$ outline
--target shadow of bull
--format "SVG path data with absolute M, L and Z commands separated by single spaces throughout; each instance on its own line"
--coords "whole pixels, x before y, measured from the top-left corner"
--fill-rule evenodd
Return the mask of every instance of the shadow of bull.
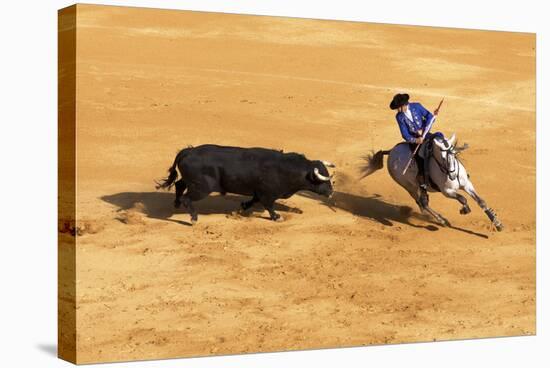
M 439 226 L 430 220 L 427 216 L 414 212 L 411 207 L 392 204 L 385 201 L 378 195 L 362 196 L 350 193 L 336 191 L 330 199 L 308 192 L 299 192 L 298 195 L 315 201 L 334 210 L 336 208 L 346 211 L 356 216 L 367 218 L 378 222 L 386 226 L 392 226 L 397 223 L 417 228 L 423 228 L 430 231 L 437 231 Z M 174 214 L 188 213 L 185 208 L 175 209 L 173 203 L 175 194 L 168 192 L 157 192 L 123 192 L 101 197 L 102 200 L 117 207 L 119 211 L 128 210 L 134 208 L 138 205 L 143 206 L 139 209 L 148 217 L 174 222 L 190 226 L 188 222 L 171 219 Z M 194 203 L 199 215 L 218 214 L 232 214 L 240 209 L 240 203 L 249 199 L 250 197 L 228 194 L 226 195 L 214 195 Z M 300 210 L 277 202 L 275 206 L 276 211 L 300 213 Z M 453 226 L 449 227 L 469 234 L 487 238 L 487 235 Z M 429 223 L 425 225 L 420 225 L 409 222 L 412 217 Z M 264 210 L 260 204 L 256 204 L 250 211 L 262 213 Z M 262 218 L 269 219 L 268 215 Z

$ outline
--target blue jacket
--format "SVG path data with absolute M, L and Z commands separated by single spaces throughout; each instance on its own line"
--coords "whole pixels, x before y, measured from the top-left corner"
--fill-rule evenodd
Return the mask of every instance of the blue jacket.
M 411 122 L 403 112 L 398 112 L 396 115 L 396 119 L 398 123 L 401 134 L 405 141 L 410 143 L 414 143 L 416 138 L 420 137 L 420 130 L 424 129 L 428 125 L 434 115 L 426 109 L 419 103 L 409 103 L 408 107 L 411 112 L 413 119 Z

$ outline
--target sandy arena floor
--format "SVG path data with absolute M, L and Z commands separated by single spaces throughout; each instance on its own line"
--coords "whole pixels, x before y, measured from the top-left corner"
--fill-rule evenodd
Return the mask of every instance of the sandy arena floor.
M 103 7 L 78 6 L 77 93 L 78 216 L 81 234 L 77 240 L 77 350 L 79 363 L 345 346 L 535 334 L 535 35 L 340 22 Z M 336 162 L 335 208 L 328 207 L 317 197 L 303 193 L 279 202 L 278 209 L 285 221 L 275 224 L 259 206 L 249 218 L 235 215 L 241 196 L 213 196 L 197 204 L 199 223 L 188 227 L 189 213 L 173 209 L 174 192 L 155 191 L 153 180 L 163 177 L 180 147 L 205 143 L 276 148 L 304 153 L 308 158 Z M 463 159 L 481 196 L 496 210 L 506 227 L 502 233 L 494 232 L 482 211 L 471 199 L 472 214 L 460 216 L 458 203 L 433 193 L 430 203 L 451 221 L 453 228 L 441 228 L 420 214 L 413 200 L 389 176 L 385 169 L 359 182 L 360 157 L 371 150 L 389 149 L 401 139 L 389 102 L 394 94 L 403 90 L 432 110 L 443 96 L 445 100 L 436 128 L 471 144 Z

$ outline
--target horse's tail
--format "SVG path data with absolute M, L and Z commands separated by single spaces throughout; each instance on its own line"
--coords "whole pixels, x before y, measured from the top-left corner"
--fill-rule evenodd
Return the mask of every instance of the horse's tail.
M 373 151 L 362 158 L 366 161 L 360 168 L 362 175 L 360 179 L 362 179 L 368 176 L 374 172 L 378 170 L 383 168 L 384 165 L 383 156 L 387 155 L 391 152 L 388 150 L 381 150 L 373 154 Z
M 163 178 L 160 182 L 156 181 L 156 189 L 170 189 L 174 184 L 178 177 L 178 173 L 177 166 L 180 159 L 186 156 L 192 148 L 190 145 L 189 147 L 182 150 L 177 154 L 174 161 L 172 166 L 168 170 L 169 175 L 164 179 Z

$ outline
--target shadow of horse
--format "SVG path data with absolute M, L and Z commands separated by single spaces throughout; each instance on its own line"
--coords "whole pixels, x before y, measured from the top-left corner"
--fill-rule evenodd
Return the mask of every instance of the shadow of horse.
M 302 192 L 298 195 L 315 200 L 332 209 L 337 208 L 348 212 L 354 215 L 371 219 L 387 226 L 392 226 L 396 222 L 410 226 L 426 228 L 426 226 L 417 225 L 410 222 L 408 218 L 415 217 L 421 217 L 426 220 L 422 215 L 415 214 L 411 207 L 395 205 L 382 200 L 380 195 L 375 194 L 370 196 L 361 196 L 349 193 L 335 191 L 330 199 L 325 198 L 308 192 Z M 429 229 L 435 231 L 437 227 L 428 225 Z
M 347 211 L 354 215 L 371 219 L 387 226 L 393 226 L 394 222 L 417 228 L 423 228 L 430 231 L 439 231 L 439 225 L 435 223 L 428 217 L 413 211 L 411 207 L 392 204 L 383 200 L 380 195 L 362 196 L 336 191 L 330 199 L 308 192 L 300 192 L 296 194 L 313 200 L 332 209 L 337 208 Z M 190 222 L 170 218 L 175 214 L 189 214 L 185 208 L 176 209 L 173 204 L 175 194 L 168 192 L 123 192 L 104 196 L 99 199 L 118 207 L 117 211 L 124 211 L 140 206 L 140 210 L 148 217 L 190 226 Z M 200 201 L 194 202 L 195 207 L 200 215 L 221 214 L 231 215 L 240 210 L 240 203 L 251 198 L 244 196 L 228 194 L 224 195 L 212 195 Z M 275 211 L 302 213 L 299 209 L 276 203 Z M 489 236 L 466 229 L 453 226 L 449 226 L 449 228 L 485 238 Z M 264 212 L 262 204 L 255 204 L 247 213 Z M 410 222 L 411 217 L 430 223 L 426 225 L 418 225 Z M 260 217 L 269 221 L 269 215 Z
M 299 192 L 301 196 L 319 201 L 322 204 L 332 209 L 337 208 L 351 213 L 356 216 L 368 218 L 387 226 L 393 226 L 395 222 L 417 228 L 423 228 L 430 231 L 435 231 L 439 230 L 440 225 L 434 222 L 427 216 L 413 211 L 412 207 L 392 204 L 384 201 L 380 195 L 376 194 L 369 196 L 361 196 L 354 194 L 335 191 L 332 197 L 329 199 L 307 192 Z M 448 228 L 484 238 L 488 238 L 488 236 L 474 231 L 454 226 L 448 226 Z M 426 225 L 418 225 L 409 221 L 413 218 L 430 223 Z
M 139 207 L 139 208 L 147 217 L 174 222 L 186 225 L 192 225 L 189 222 L 170 219 L 174 214 L 186 214 L 190 213 L 183 207 L 178 209 L 174 207 L 174 194 L 169 192 L 123 192 L 114 194 L 102 196 L 100 199 L 119 208 L 116 211 L 124 211 Z M 218 214 L 233 214 L 241 209 L 240 203 L 251 198 L 244 196 L 227 194 L 225 195 L 213 195 L 199 201 L 193 203 L 199 215 Z M 276 203 L 275 208 L 276 211 L 290 212 L 297 212 L 297 209 L 281 204 Z M 260 204 L 256 204 L 246 213 L 263 212 L 264 208 Z M 262 218 L 269 219 L 269 216 L 262 216 Z

